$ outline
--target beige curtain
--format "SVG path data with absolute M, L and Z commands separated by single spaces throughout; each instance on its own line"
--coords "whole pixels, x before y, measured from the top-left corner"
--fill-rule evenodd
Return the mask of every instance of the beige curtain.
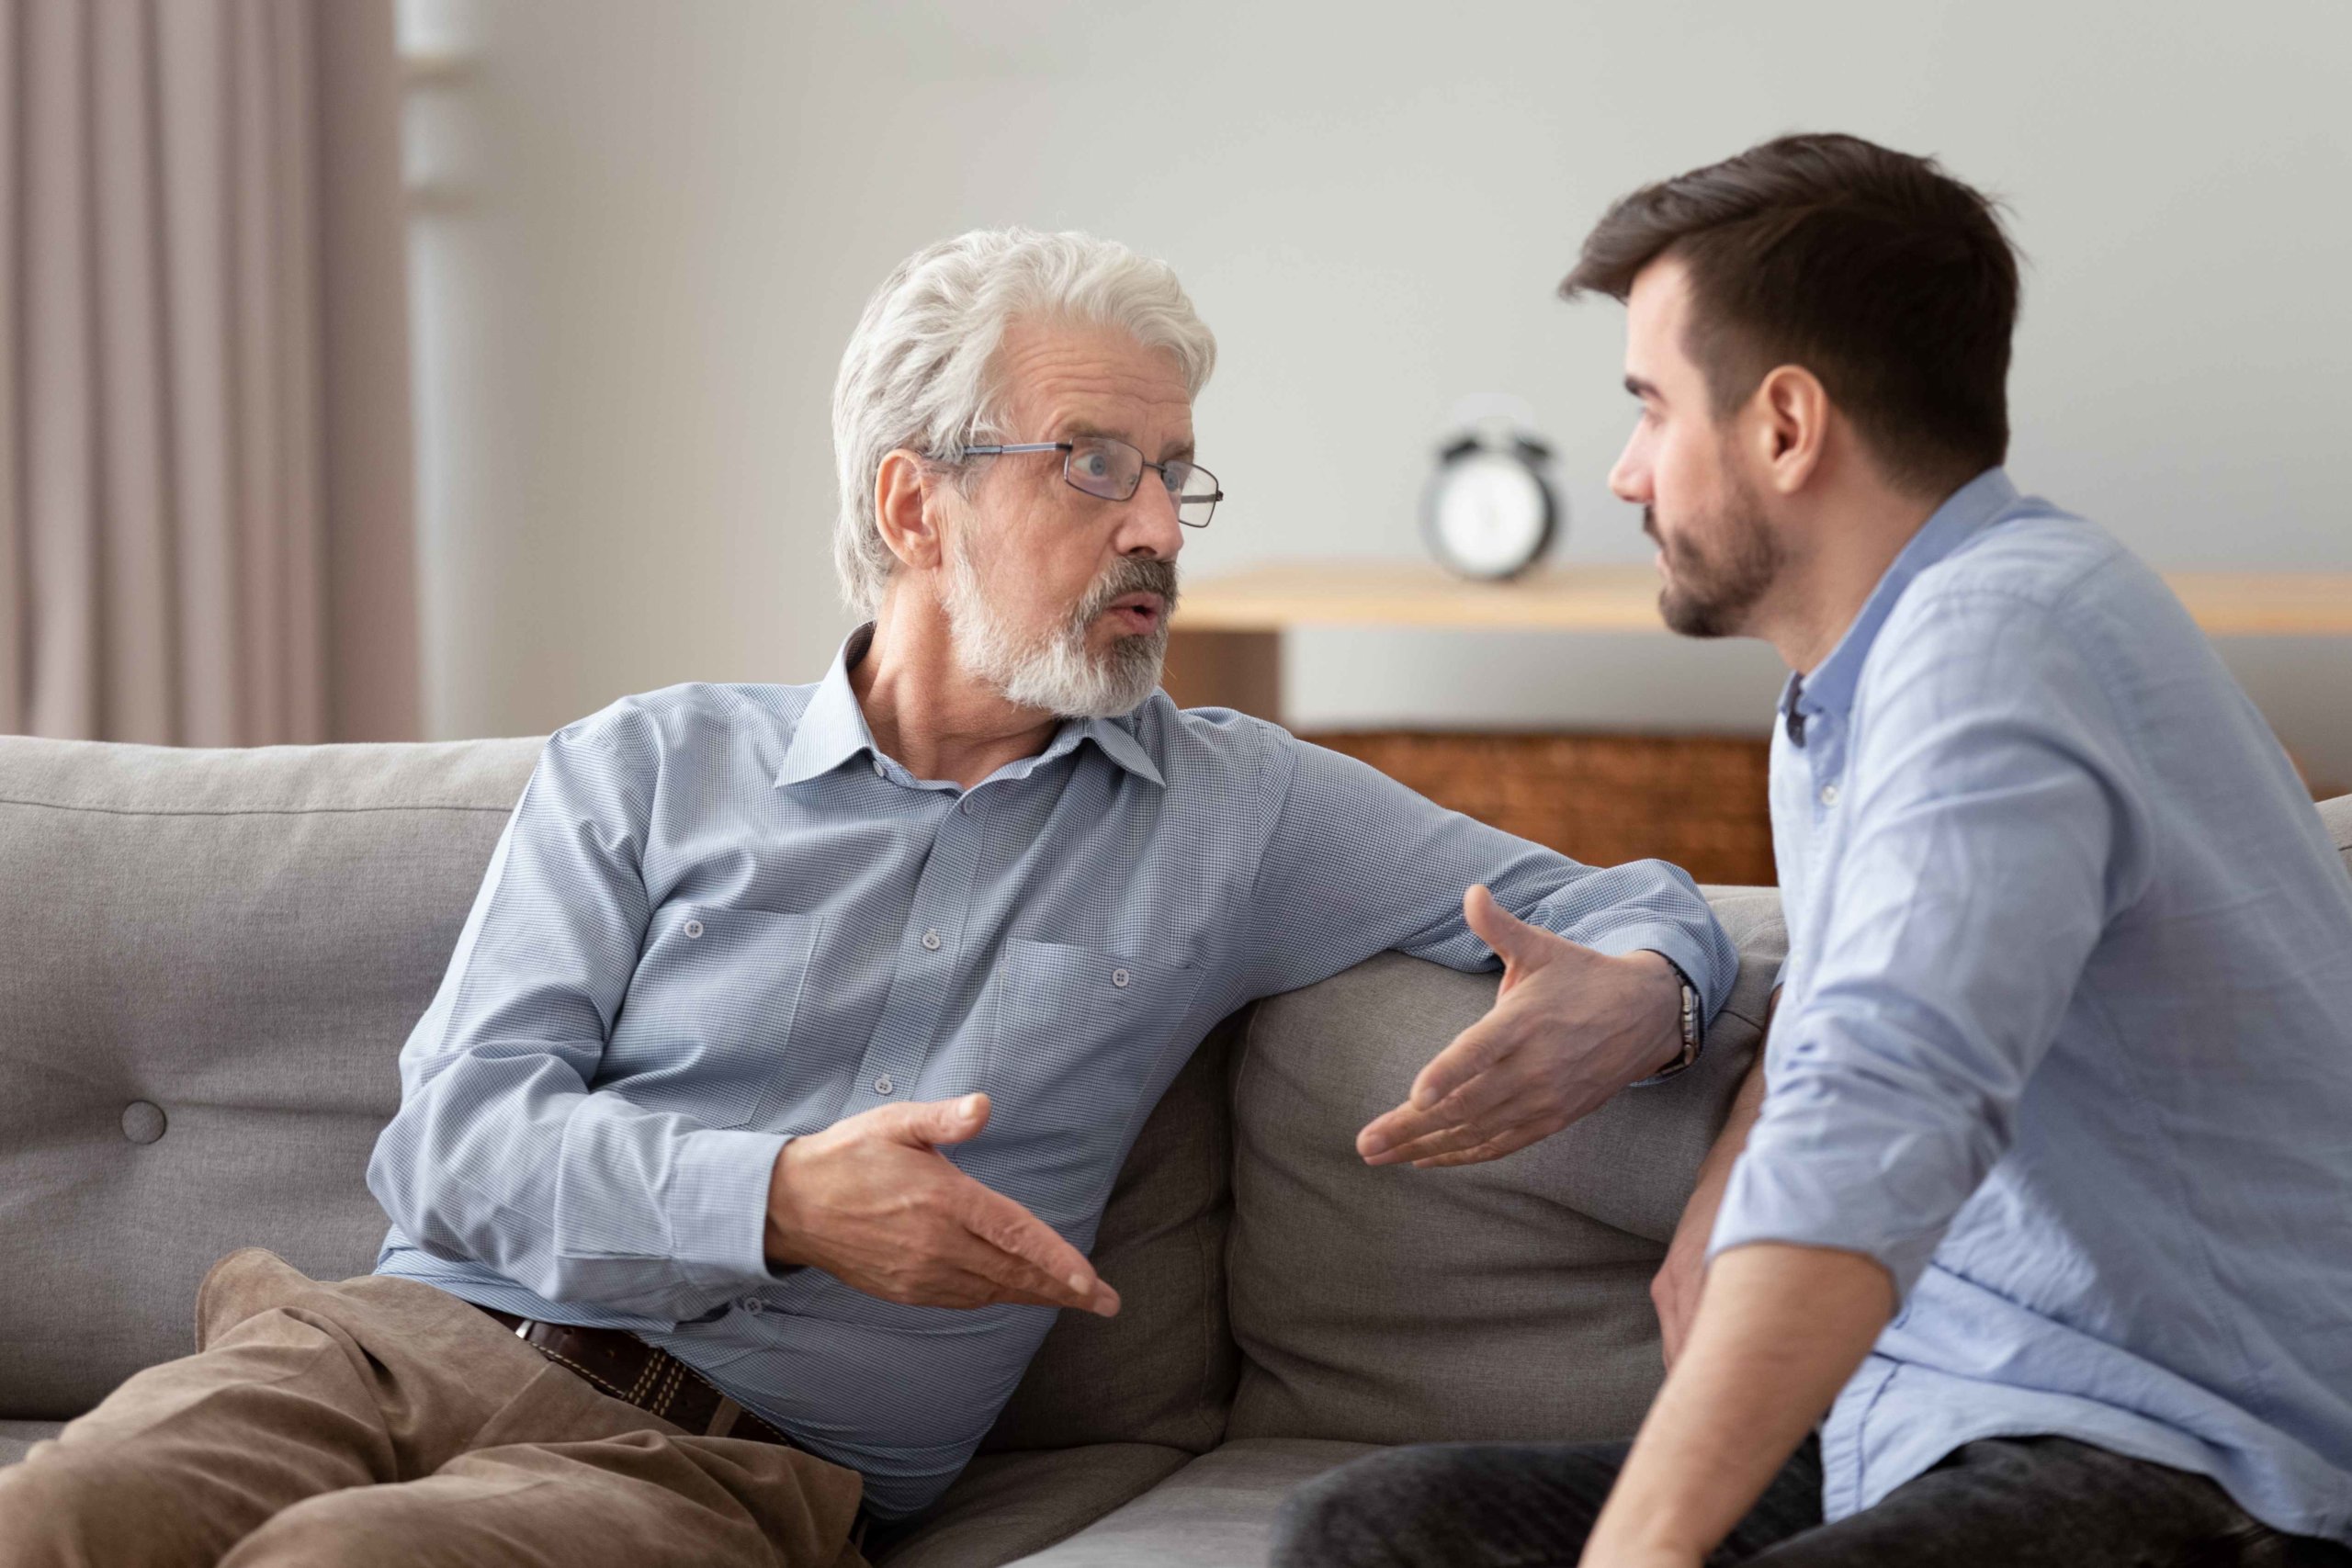
M 417 675 L 401 220 L 397 147 L 399 87 L 388 0 L 0 0 L 0 731 L 204 746 L 410 737 L 417 731 Z

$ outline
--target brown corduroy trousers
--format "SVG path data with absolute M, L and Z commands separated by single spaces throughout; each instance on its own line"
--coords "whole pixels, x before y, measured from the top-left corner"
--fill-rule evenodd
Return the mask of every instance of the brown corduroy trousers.
M 418 1282 L 379 1277 L 316 1283 L 257 1247 L 231 1255 L 213 1269 L 198 1293 L 198 1354 L 136 1373 L 97 1407 L 0 1473 L 0 1568 L 213 1568 L 485 1565 L 858 1568 L 863 1560 L 849 1541 L 863 1483 L 855 1472 L 779 1445 L 695 1435 L 597 1391 L 460 1300 Z

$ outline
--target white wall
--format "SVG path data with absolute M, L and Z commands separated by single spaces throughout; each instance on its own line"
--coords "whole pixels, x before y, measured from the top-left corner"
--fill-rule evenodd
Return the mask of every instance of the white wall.
M 829 387 L 842 343 L 869 288 L 912 247 L 977 223 L 1088 227 L 1171 260 L 1221 339 L 1224 367 L 1197 410 L 1203 453 L 1233 497 L 1185 557 L 1196 575 L 1276 556 L 1417 554 L 1415 500 L 1450 405 L 1465 391 L 1509 390 L 1531 400 L 1563 456 L 1573 559 L 1646 558 L 1634 516 L 1603 484 L 1631 410 L 1619 387 L 1620 311 L 1552 297 L 1584 231 L 1614 195 L 1789 129 L 1845 129 L 1923 152 L 2007 198 L 2030 266 L 2012 396 L 2018 481 L 2104 521 L 2160 565 L 2352 569 L 2344 454 L 2352 444 L 2352 121 L 2344 114 L 2352 6 L 1831 1 L 1769 6 L 1528 1 L 1402 10 L 1263 0 L 1176 4 L 898 0 L 835 6 L 593 0 L 407 0 L 410 36 L 477 51 L 480 66 L 418 105 L 419 158 L 457 194 L 419 221 L 428 725 L 445 736 L 543 731 L 624 693 L 689 678 L 813 680 L 845 626 L 830 578 Z M 1289 673 L 1298 722 L 1759 730 L 1778 682 L 1774 660 L 1755 644 L 1327 632 L 1298 637 Z M 2352 781 L 2352 642 L 2233 644 L 2231 657 L 2289 741 L 2335 780 Z

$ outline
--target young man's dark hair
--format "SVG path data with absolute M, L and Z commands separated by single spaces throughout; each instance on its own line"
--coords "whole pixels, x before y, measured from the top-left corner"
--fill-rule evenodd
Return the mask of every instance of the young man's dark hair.
M 1645 265 L 1670 252 L 1686 265 L 1696 310 L 1687 353 L 1703 369 L 1718 416 L 1738 406 L 1775 365 L 1799 363 L 1815 374 L 1898 486 L 1938 495 L 2005 459 L 2008 431 L 2005 388 L 2018 298 L 2018 262 L 1990 198 L 1945 174 L 1934 160 L 1894 152 L 1849 134 L 1781 136 L 1728 159 L 1636 190 L 1615 203 L 1588 238 L 1561 294 L 1598 292 L 1623 300 Z

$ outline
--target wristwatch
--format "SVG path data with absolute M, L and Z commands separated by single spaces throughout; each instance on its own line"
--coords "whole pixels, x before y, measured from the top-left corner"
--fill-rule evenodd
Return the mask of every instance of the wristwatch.
M 1703 1043 L 1704 1024 L 1702 1005 L 1699 994 L 1688 976 L 1671 958 L 1660 953 L 1676 976 L 1680 990 L 1679 1022 L 1682 1048 L 1679 1057 L 1639 1083 L 1651 1084 L 1661 1082 L 1686 1070 L 1698 1059 Z

